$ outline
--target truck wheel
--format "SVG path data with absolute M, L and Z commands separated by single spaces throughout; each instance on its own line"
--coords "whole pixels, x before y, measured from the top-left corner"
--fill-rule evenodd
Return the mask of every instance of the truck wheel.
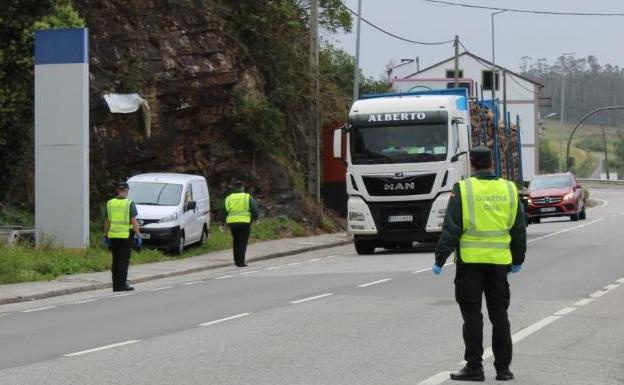
M 581 220 L 585 220 L 586 218 L 586 209 L 584 206 L 583 208 L 579 214 L 579 219 Z
M 366 255 L 373 254 L 375 249 L 375 247 L 372 241 L 355 239 L 354 244 L 356 251 L 359 255 Z
M 401 242 L 397 244 L 398 248 L 405 249 L 407 249 L 412 248 L 413 244 L 412 242 Z

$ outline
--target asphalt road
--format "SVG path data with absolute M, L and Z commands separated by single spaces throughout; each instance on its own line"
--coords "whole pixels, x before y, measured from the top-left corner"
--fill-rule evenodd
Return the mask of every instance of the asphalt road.
M 381 252 L 371 256 L 357 256 L 351 245 L 256 263 L 243 270 L 228 268 L 139 284 L 135 293 L 119 296 L 104 290 L 0 307 L 0 384 L 151 384 L 321 384 L 448 384 L 448 371 L 460 369 L 463 352 L 460 314 L 453 298 L 454 265 L 445 266 L 441 277 L 434 277 L 430 270 L 434 258 L 430 250 Z M 510 314 L 515 343 L 513 369 L 518 384 L 624 384 L 624 260 L 623 256 L 624 192 L 596 189 L 590 193 L 603 206 L 589 209 L 587 221 L 551 220 L 529 227 L 529 250 L 523 272 L 510 276 L 512 295 Z M 485 351 L 487 383 L 495 383 L 490 349 Z

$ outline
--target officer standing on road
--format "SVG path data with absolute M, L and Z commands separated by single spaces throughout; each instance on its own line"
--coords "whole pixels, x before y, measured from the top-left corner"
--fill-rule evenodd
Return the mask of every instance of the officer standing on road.
M 235 192 L 228 195 L 224 202 L 224 211 L 227 215 L 226 222 L 230 229 L 233 239 L 233 253 L 235 265 L 239 267 L 246 267 L 245 256 L 248 241 L 250 234 L 251 223 L 257 220 L 258 216 L 257 202 L 251 195 L 245 192 L 244 182 L 236 182 L 234 187 Z
M 130 291 L 135 289 L 127 284 L 127 277 L 131 252 L 133 245 L 140 248 L 142 241 L 137 218 L 137 212 L 136 206 L 128 197 L 129 185 L 125 182 L 121 182 L 116 185 L 117 196 L 107 202 L 107 213 L 104 225 L 104 242 L 111 250 L 113 259 L 111 268 L 113 287 L 113 291 Z M 134 238 L 131 237 L 133 229 Z
M 463 318 L 463 332 L 466 366 L 459 371 L 450 374 L 451 380 L 468 381 L 485 381 L 482 360 L 483 350 L 483 317 L 481 311 L 484 293 L 489 317 L 492 324 L 492 345 L 497 380 L 503 381 L 515 379 L 509 368 L 512 358 L 512 341 L 507 311 L 510 303 L 510 295 L 507 272 L 518 273 L 525 258 L 526 246 L 526 227 L 518 198 L 516 186 L 511 182 L 496 176 L 491 169 L 492 165 L 491 152 L 487 147 L 475 147 L 470 153 L 474 176 L 455 185 L 448 204 L 441 237 L 435 251 L 435 263 L 432 270 L 435 275 L 439 275 L 449 255 L 456 250 L 455 296 Z

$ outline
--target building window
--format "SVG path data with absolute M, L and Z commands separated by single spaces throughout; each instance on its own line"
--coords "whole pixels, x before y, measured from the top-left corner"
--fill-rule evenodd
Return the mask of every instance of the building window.
M 451 79 L 455 77 L 455 72 L 452 68 L 451 70 L 446 70 L 446 77 L 447 79 Z M 458 78 L 463 78 L 463 70 L 459 69 L 458 72 Z
M 483 70 L 482 73 L 482 82 L 483 90 L 492 90 L 492 71 L 490 70 Z M 500 81 L 499 83 L 500 78 L 499 73 L 496 73 L 495 82 L 496 91 L 500 89 Z

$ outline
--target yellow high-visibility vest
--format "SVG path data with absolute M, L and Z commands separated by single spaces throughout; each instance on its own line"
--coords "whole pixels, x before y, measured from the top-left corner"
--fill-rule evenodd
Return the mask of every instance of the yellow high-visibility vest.
M 126 198 L 113 198 L 107 202 L 107 213 L 110 226 L 107 236 L 110 238 L 119 239 L 126 239 L 130 237 L 130 230 L 132 227 L 130 220 L 130 208 L 132 201 Z
M 225 207 L 228 214 L 226 219 L 226 223 L 251 223 L 252 218 L 250 208 L 250 194 L 246 193 L 232 193 L 226 198 L 225 203 Z
M 482 263 L 500 265 L 508 265 L 512 263 L 512 258 L 509 246 L 511 239 L 509 232 L 515 222 L 518 206 L 518 194 L 516 186 L 512 182 L 502 179 L 479 179 L 473 177 L 459 182 L 462 206 L 462 219 L 464 232 L 459 241 L 460 256 L 463 263 Z

